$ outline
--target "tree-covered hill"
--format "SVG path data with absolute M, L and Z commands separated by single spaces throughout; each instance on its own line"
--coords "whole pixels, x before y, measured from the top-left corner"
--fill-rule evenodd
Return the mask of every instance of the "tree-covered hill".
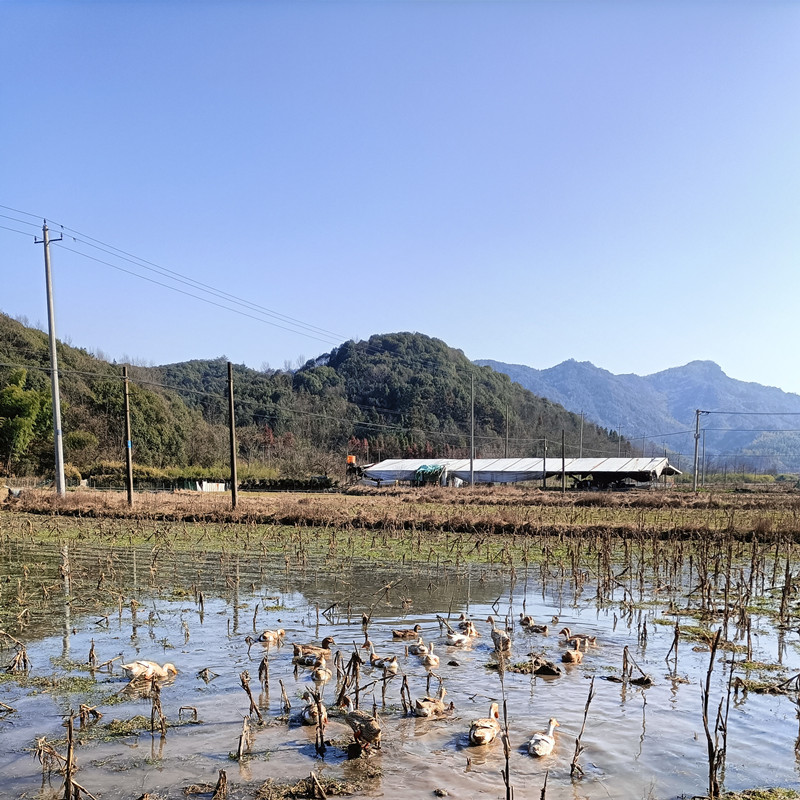
M 0 469 L 6 472 L 42 474 L 52 470 L 53 445 L 48 336 L 0 313 Z M 57 348 L 62 408 L 62 422 L 65 459 L 81 471 L 102 460 L 121 460 L 124 452 L 123 391 L 120 365 L 113 365 L 83 350 L 59 342 Z M 214 434 L 198 412 L 192 411 L 176 393 L 132 380 L 130 386 L 132 427 L 136 432 L 135 450 L 138 463 L 161 467 L 192 463 Z M 131 368 L 131 377 L 143 377 L 140 368 Z
M 239 454 L 246 465 L 263 465 L 277 475 L 335 474 L 343 469 L 345 454 L 355 453 L 362 462 L 392 456 L 460 456 L 469 454 L 471 381 L 474 377 L 477 456 L 503 456 L 508 417 L 509 456 L 541 455 L 546 437 L 551 457 L 559 453 L 562 429 L 567 441 L 567 456 L 577 456 L 581 417 L 530 393 L 501 373 L 471 364 L 463 353 L 418 332 L 375 335 L 367 341 L 349 341 L 293 371 L 257 371 L 238 364 L 234 369 L 234 393 Z M 227 362 L 224 357 L 153 367 L 129 366 L 135 463 L 157 467 L 213 467 L 227 462 Z M 46 334 L 0 314 L 0 466 L 5 472 L 47 472 L 52 462 L 52 433 L 49 421 L 49 352 Z M 121 461 L 124 453 L 121 365 L 112 364 L 85 351 L 59 342 L 65 458 L 84 475 L 100 461 Z M 586 423 L 583 430 L 584 454 L 617 454 L 615 434 Z

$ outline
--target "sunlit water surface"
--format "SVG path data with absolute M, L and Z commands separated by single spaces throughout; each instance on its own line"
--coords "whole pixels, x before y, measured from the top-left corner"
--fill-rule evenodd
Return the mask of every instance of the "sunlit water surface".
M 138 658 L 175 663 L 180 674 L 162 689 L 162 708 L 170 723 L 178 722 L 180 707 L 194 707 L 201 723 L 170 727 L 165 737 L 148 732 L 112 739 L 88 739 L 77 748 L 78 781 L 99 799 L 137 798 L 146 791 L 165 798 L 183 797 L 184 786 L 216 781 L 219 769 L 226 769 L 232 797 L 252 798 L 266 779 L 292 783 L 312 772 L 361 784 L 361 797 L 430 798 L 438 788 L 457 798 L 504 797 L 502 743 L 479 748 L 467 746 L 470 719 L 486 716 L 491 700 L 503 698 L 499 675 L 485 666 L 495 661 L 486 616 L 517 618 L 522 609 L 541 623 L 559 617 L 547 638 L 514 629 L 510 663 L 525 661 L 532 649 L 558 661 L 563 650 L 556 633 L 562 625 L 599 637 L 580 666 L 566 667 L 562 678 L 546 679 L 505 672 L 505 687 L 511 743 L 510 774 L 516 800 L 538 797 L 548 771 L 547 798 L 665 798 L 704 793 L 707 785 L 707 751 L 702 722 L 700 685 L 708 669 L 709 653 L 682 641 L 676 666 L 665 661 L 674 631 L 649 620 L 663 616 L 664 604 L 652 603 L 632 611 L 616 600 L 598 610 L 591 580 L 576 595 L 570 581 L 550 579 L 543 589 L 540 570 L 518 571 L 514 586 L 498 567 L 461 568 L 458 575 L 438 568 L 358 561 L 345 567 L 320 563 L 289 564 L 283 559 L 210 555 L 154 557 L 149 549 L 115 549 L 112 556 L 88 546 L 70 552 L 72 576 L 115 582 L 103 614 L 82 610 L 81 596 L 65 597 L 58 549 L 6 543 L 0 556 L 0 578 L 10 593 L 24 563 L 41 572 L 49 603 L 21 634 L 32 665 L 30 675 L 91 675 L 84 666 L 93 640 L 98 662 L 121 655 L 112 674 L 97 671 L 91 691 L 73 694 L 22 687 L 15 681 L 0 682 L 0 700 L 17 711 L 0 715 L 0 769 L 3 797 L 54 797 L 62 784 L 57 774 L 45 781 L 31 750 L 37 736 L 63 740 L 63 715 L 87 702 L 104 714 L 98 725 L 150 713 L 151 701 L 117 695 L 127 685 L 117 665 Z M 442 659 L 437 670 L 456 709 L 447 719 L 429 720 L 402 716 L 399 678 L 388 685 L 386 708 L 381 707 L 380 689 L 362 699 L 362 708 L 377 702 L 384 733 L 382 749 L 369 758 L 350 761 L 339 747 L 330 747 L 323 759 L 314 753 L 314 731 L 296 723 L 303 690 L 312 687 L 307 671 L 294 672 L 290 642 L 316 642 L 331 633 L 346 656 L 364 640 L 360 615 L 374 605 L 370 636 L 379 655 L 397 653 L 414 697 L 425 694 L 427 676 L 417 657 L 404 655 L 404 644 L 391 641 L 391 627 L 420 625 Z M 725 789 L 798 784 L 797 709 L 791 697 L 750 694 L 731 701 Z M 765 620 L 753 619 L 754 660 L 783 663 L 782 677 L 800 672 L 796 631 L 779 638 Z M 247 669 L 266 724 L 257 727 L 253 746 L 243 762 L 232 759 L 249 702 L 238 677 Z M 435 615 L 463 612 L 477 621 L 482 635 L 470 649 L 447 648 Z M 249 651 L 245 637 L 278 626 L 286 630 L 286 645 L 270 649 L 270 692 L 260 691 L 257 674 L 264 647 L 257 644 Z M 554 754 L 539 760 L 528 757 L 524 743 L 553 716 L 561 722 Z M 624 646 L 656 683 L 646 690 L 605 680 L 620 673 Z M 585 775 L 572 781 L 570 767 L 593 675 L 596 694 L 589 709 L 580 760 Z M 712 707 L 725 696 L 729 652 L 718 659 L 712 678 Z M 349 735 L 349 728 L 333 714 L 326 735 L 336 741 Z M 280 679 L 294 705 L 287 721 L 282 711 Z M 339 602 L 330 622 L 317 612 Z M 206 668 L 218 675 L 207 683 L 197 674 Z M 335 680 L 325 688 L 325 702 L 332 702 Z M 640 624 L 647 621 L 647 643 L 640 642 Z M 381 588 L 402 578 L 385 596 Z M 371 682 L 365 667 L 361 684 Z M 132 614 L 131 598 L 141 605 Z

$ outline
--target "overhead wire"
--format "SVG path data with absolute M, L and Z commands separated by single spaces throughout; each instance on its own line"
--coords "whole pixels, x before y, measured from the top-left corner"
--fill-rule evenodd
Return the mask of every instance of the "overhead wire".
M 153 272 L 168 280 L 184 285 L 222 301 L 217 302 L 199 294 L 154 279 L 135 271 L 110 262 L 64 244 L 62 239 L 58 243 L 61 248 L 95 262 L 227 311 L 330 345 L 342 346 L 342 335 L 273 310 L 211 286 L 181 273 L 147 260 L 60 223 L 51 221 L 62 233 L 75 242 L 100 251 L 113 258 L 117 258 L 137 268 Z M 322 415 L 332 420 L 345 421 L 363 426 L 384 427 L 388 429 L 414 431 L 441 436 L 461 436 L 465 434 L 449 433 L 335 418 Z M 781 416 L 800 415 L 800 412 L 734 412 L 713 410 L 702 412 L 709 414 L 725 414 Z M 651 441 L 673 436 L 691 434 L 691 430 L 627 437 L 629 443 L 641 438 Z M 371 355 L 388 352 L 385 348 L 371 344 L 369 340 L 354 341 L 355 347 Z M 452 363 L 453 370 L 479 374 L 479 366 L 469 362 L 465 364 Z M 364 412 L 403 414 L 378 407 L 354 404 Z M 441 361 L 415 359 L 415 363 L 404 366 L 418 369 L 422 362 L 441 369 Z M 0 208 L 37 219 L 42 216 L 1 204 Z M 2 218 L 33 227 L 36 223 L 1 213 Z M 794 432 L 793 429 L 741 429 L 750 432 Z M 32 234 L 0 224 L 0 228 L 26 236 Z M 151 384 L 178 391 L 191 391 L 182 387 L 178 388 L 153 382 Z M 514 437 L 515 443 L 541 441 Z M 291 413 L 314 413 L 301 412 L 296 409 L 283 409 Z M 480 438 L 502 438 L 501 434 L 492 437 L 484 436 Z M 733 431 L 737 429 L 703 429 Z M 255 316 L 242 308 L 262 316 Z M 397 361 L 397 354 L 393 353 L 393 359 Z
M 139 274 L 133 271 L 112 263 L 62 245 L 62 249 L 77 253 L 82 256 L 110 267 L 121 272 L 133 275 L 149 282 L 201 301 L 208 304 L 257 321 L 263 322 L 293 333 L 300 333 L 299 331 L 242 311 L 182 289 Z M 309 333 L 301 333 L 305 336 L 329 344 L 327 340 L 320 338 Z
M 95 248 L 114 258 L 119 258 L 134 266 L 154 272 L 166 278 L 191 287 L 233 304 L 282 321 L 285 325 L 275 323 L 268 319 L 250 317 L 290 332 L 306 336 L 334 348 L 342 345 L 348 339 L 344 335 L 312 324 L 239 297 L 199 281 L 175 270 L 157 264 L 56 221 L 50 220 L 51 225 L 57 226 L 61 232 L 76 242 Z M 205 302 L 209 301 L 197 295 L 151 279 L 133 270 L 124 268 L 54 240 L 62 249 L 117 270 Z M 359 348 L 373 355 L 383 352 L 383 348 L 370 344 L 369 340 L 353 341 Z M 478 365 L 453 364 L 453 369 L 474 373 L 478 370 Z M 0 204 L 3 208 L 38 219 L 42 216 Z M 415 364 L 427 363 L 431 366 L 440 367 L 442 363 L 420 359 Z M 228 311 L 243 313 L 226 305 L 210 303 Z M 19 220 L 24 224 L 31 225 L 36 223 Z

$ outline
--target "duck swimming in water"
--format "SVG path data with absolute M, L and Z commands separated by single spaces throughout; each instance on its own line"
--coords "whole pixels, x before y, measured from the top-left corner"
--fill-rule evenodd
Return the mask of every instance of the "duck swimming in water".
M 496 627 L 493 616 L 489 616 L 486 621 L 492 626 L 491 635 L 496 651 L 501 652 L 509 651 L 511 648 L 511 642 L 510 637 L 506 631 Z
M 580 648 L 581 640 L 576 638 L 571 640 L 574 646 L 574 650 L 567 650 L 563 653 L 561 658 L 562 662 L 569 663 L 578 664 L 582 662 L 583 654 Z
M 428 652 L 428 647 L 425 645 L 422 637 L 419 637 L 417 642 L 408 646 L 408 653 L 412 655 L 426 655 Z
M 308 666 L 315 666 L 320 658 L 331 659 L 331 654 L 330 645 L 336 644 L 332 636 L 327 636 L 322 641 L 321 646 L 293 643 L 293 663 Z
M 420 635 L 421 627 L 418 623 L 412 629 L 393 629 L 392 634 L 393 638 L 400 639 L 409 639 L 416 638 Z
M 121 668 L 130 680 L 138 679 L 145 680 L 166 680 L 172 675 L 177 675 L 178 672 L 172 663 L 167 663 L 162 666 L 155 662 L 144 660 L 137 660 L 137 661 L 121 665 Z
M 530 755 L 539 757 L 546 756 L 552 753 L 555 743 L 554 730 L 559 724 L 555 718 L 549 719 L 549 726 L 547 731 L 534 733 L 528 744 L 528 751 Z
M 307 690 L 302 696 L 307 704 L 301 711 L 300 716 L 301 724 L 306 725 L 317 725 L 321 714 L 322 724 L 326 725 L 328 720 L 327 709 L 320 701 L 319 706 Z
M 285 636 L 285 631 L 282 629 L 263 631 L 257 639 L 258 642 L 266 644 L 278 644 Z
M 425 697 L 415 700 L 415 704 L 412 710 L 414 715 L 420 717 L 430 717 L 437 716 L 444 713 L 447 709 L 443 699 L 447 691 L 441 686 L 437 698 Z
M 580 633 L 572 633 L 569 627 L 564 627 L 559 631 L 559 635 L 563 634 L 565 637 L 564 643 L 567 644 L 573 640 L 578 639 L 584 647 L 590 644 L 595 645 L 598 637 Z
M 365 750 L 369 750 L 373 745 L 379 749 L 381 740 L 381 728 L 379 722 L 371 715 L 364 711 L 354 708 L 350 697 L 344 697 L 345 709 L 344 719 L 353 731 L 356 742 Z
M 477 719 L 472 721 L 469 733 L 469 740 L 472 745 L 484 745 L 493 741 L 500 732 L 499 709 L 498 703 L 492 702 L 490 709 L 490 717 Z

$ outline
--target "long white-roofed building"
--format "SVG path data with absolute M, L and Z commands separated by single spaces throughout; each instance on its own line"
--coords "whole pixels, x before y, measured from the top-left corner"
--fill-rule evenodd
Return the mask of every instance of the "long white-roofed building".
M 604 487 L 629 483 L 650 483 L 663 477 L 682 474 L 665 458 L 629 458 L 625 457 L 607 458 L 565 458 L 494 458 L 466 459 L 433 458 L 423 459 L 388 459 L 364 468 L 362 476 L 380 485 L 398 482 L 421 483 L 425 477 L 443 485 L 456 481 L 469 483 L 473 475 L 475 483 L 499 484 L 543 480 L 545 475 L 549 478 L 563 475 L 585 485 Z

